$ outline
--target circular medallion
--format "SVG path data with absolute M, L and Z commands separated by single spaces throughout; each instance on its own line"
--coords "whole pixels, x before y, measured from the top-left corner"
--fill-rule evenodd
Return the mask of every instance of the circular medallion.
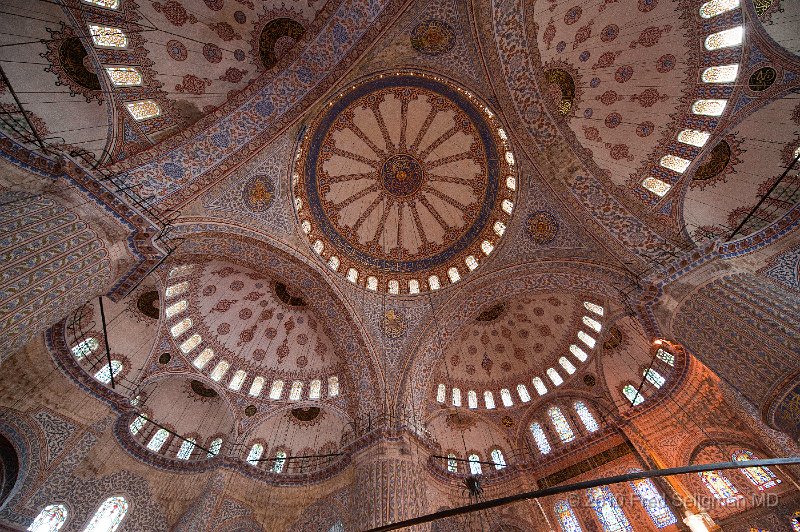
M 762 67 L 751 74 L 749 78 L 748 83 L 750 90 L 756 92 L 761 92 L 771 87 L 777 78 L 777 73 L 775 69 L 771 67 Z
M 269 209 L 274 199 L 274 187 L 270 180 L 265 176 L 256 176 L 247 182 L 242 192 L 242 198 L 245 205 L 253 212 L 263 212 Z
M 163 352 L 159 357 L 159 363 L 163 365 L 164 364 L 168 364 L 171 360 L 171 354 L 168 352 Z
M 434 19 L 429 19 L 416 25 L 412 31 L 411 36 L 411 46 L 418 52 L 427 55 L 440 55 L 452 49 L 455 41 L 455 33 L 450 25 L 443 21 Z
M 153 319 L 158 319 L 160 314 L 159 305 L 159 292 L 152 289 L 141 294 L 137 300 L 137 308 L 146 316 Z
M 540 245 L 550 243 L 556 236 L 559 229 L 559 224 L 553 215 L 545 211 L 537 211 L 528 216 L 526 227 L 528 234 L 532 241 Z
M 506 132 L 497 124 L 495 115 L 471 93 L 432 76 L 409 73 L 380 75 L 353 86 L 329 104 L 310 127 L 299 149 L 295 171 L 295 203 L 302 227 L 314 250 L 334 270 L 346 276 L 352 282 L 372 290 L 414 294 L 458 281 L 485 261 L 499 243 L 513 211 L 516 191 L 516 168 Z
M 247 417 L 251 417 L 255 415 L 257 411 L 257 409 L 255 405 L 250 405 L 246 407 L 244 412 Z

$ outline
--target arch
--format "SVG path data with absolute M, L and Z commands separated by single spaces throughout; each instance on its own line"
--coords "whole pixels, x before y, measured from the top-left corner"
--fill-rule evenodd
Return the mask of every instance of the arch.
M 119 496 L 113 496 L 106 499 L 97 509 L 82 532 L 115 532 L 121 524 L 127 513 L 129 508 L 129 504 L 125 497 Z
M 68 509 L 62 504 L 51 504 L 44 507 L 29 526 L 26 531 L 33 532 L 57 532 L 63 527 L 68 517 Z
M 20 459 L 15 448 L 7 438 L 2 434 L 0 434 L 0 509 L 14 490 L 19 478 Z

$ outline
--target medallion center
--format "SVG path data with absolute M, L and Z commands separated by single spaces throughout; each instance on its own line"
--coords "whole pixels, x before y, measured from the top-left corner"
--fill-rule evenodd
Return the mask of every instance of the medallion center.
M 384 189 L 391 194 L 398 197 L 404 197 L 412 195 L 420 189 L 424 181 L 424 173 L 421 165 L 412 156 L 405 154 L 397 154 L 387 159 L 383 165 L 381 171 L 381 183 Z

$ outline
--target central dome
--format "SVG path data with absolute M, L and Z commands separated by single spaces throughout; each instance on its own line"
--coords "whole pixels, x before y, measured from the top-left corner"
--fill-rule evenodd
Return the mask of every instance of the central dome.
M 496 123 L 495 115 L 469 92 L 451 85 L 447 81 L 420 74 L 381 75 L 353 86 L 328 105 L 309 129 L 298 157 L 295 192 L 298 215 L 315 252 L 327 260 L 329 267 L 346 275 L 350 281 L 373 290 L 385 290 L 391 293 L 416 293 L 456 281 L 478 266 L 479 257 L 488 256 L 501 238 L 512 210 L 516 182 L 513 154 L 509 151 L 506 133 Z

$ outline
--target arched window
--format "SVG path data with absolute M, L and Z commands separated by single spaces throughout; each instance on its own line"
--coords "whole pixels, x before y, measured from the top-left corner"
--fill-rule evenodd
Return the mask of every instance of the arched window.
M 658 359 L 667 364 L 674 367 L 674 362 L 675 360 L 674 355 L 663 349 L 659 348 L 657 351 L 656 355 Z
M 630 482 L 633 488 L 645 509 L 657 527 L 662 528 L 676 523 L 677 519 L 666 503 L 663 497 L 650 479 L 641 479 Z M 637 469 L 630 472 L 638 472 L 641 471 Z
M 742 498 L 737 489 L 727 478 L 717 471 L 705 471 L 698 474 L 706 487 L 722 504 L 728 504 Z
M 303 386 L 303 381 L 294 381 L 291 387 L 289 396 L 289 400 L 295 401 L 300 400 L 302 396 Z
M 559 363 L 564 370 L 570 375 L 575 373 L 576 369 L 572 362 L 563 356 L 559 358 Z
M 594 348 L 596 342 L 595 338 L 592 337 L 583 331 L 578 331 L 578 335 L 577 333 L 578 338 L 590 348 Z
M 99 381 L 105 384 L 110 384 L 112 380 L 112 374 L 115 379 L 121 371 L 123 367 L 122 362 L 117 360 L 111 360 L 110 366 L 107 364 L 103 366 L 100 370 L 95 373 L 95 378 Z
M 185 311 L 188 307 L 188 303 L 185 299 L 177 302 L 173 304 L 166 308 L 166 315 L 167 319 L 169 319 L 176 315 L 181 313 Z
M 584 363 L 588 359 L 588 355 L 581 348 L 574 344 L 571 344 L 569 350 L 579 360 Z
M 553 406 L 548 409 L 548 415 L 550 418 L 556 431 L 563 442 L 569 442 L 575 439 L 574 434 L 566 418 L 558 407 Z
M 517 392 L 522 402 L 529 402 L 531 398 L 527 388 L 524 384 L 519 384 L 517 387 Z
M 272 384 L 270 392 L 270 399 L 276 400 L 281 398 L 284 382 L 281 380 L 275 380 Z
M 505 407 L 509 407 L 513 406 L 513 402 L 512 398 L 511 393 L 508 389 L 501 389 L 500 393 L 501 395 L 501 400 L 503 404 Z
M 167 299 L 173 298 L 185 292 L 188 288 L 189 282 L 184 280 L 183 282 L 169 286 L 166 290 L 165 294 Z
M 643 375 L 647 381 L 651 383 L 655 388 L 660 388 L 665 384 L 665 379 L 662 375 L 652 368 L 649 368 L 644 371 Z
M 791 521 L 792 529 L 793 532 L 800 532 L 800 511 L 796 511 L 798 512 L 795 512 L 793 517 Z
M 194 451 L 196 442 L 192 437 L 188 439 L 184 440 L 177 454 L 177 459 L 182 460 L 189 460 L 193 451 Z
M 704 3 L 700 8 L 699 14 L 703 18 L 711 18 L 723 13 L 739 7 L 740 0 L 712 0 Z
M 129 425 L 129 429 L 132 435 L 136 435 L 143 428 L 147 421 L 148 420 L 144 417 L 140 415 Z
M 452 388 L 452 402 L 453 406 L 461 406 L 461 392 L 459 388 Z
M 736 26 L 738 27 L 731 28 L 714 33 L 705 38 L 705 49 L 711 51 L 729 47 L 738 46 L 742 44 L 744 34 L 744 30 L 743 26 Z
M 467 393 L 467 397 L 468 407 L 472 409 L 476 409 L 478 405 L 477 402 L 477 395 L 475 391 L 470 389 Z
M 563 532 L 583 532 L 576 516 L 569 503 L 565 500 L 561 500 L 555 504 L 554 508 L 560 527 Z
M 337 376 L 330 376 L 328 379 L 328 397 L 331 398 L 335 397 L 339 395 L 339 382 Z
M 745 467 L 742 471 L 751 483 L 757 487 L 761 492 L 782 482 L 767 466 Z M 752 452 L 747 450 L 739 450 L 732 454 L 733 461 L 747 461 L 757 459 Z
M 446 398 L 446 388 L 445 384 L 439 384 L 437 388 L 436 400 L 440 403 L 444 403 Z
M 202 370 L 209 361 L 214 357 L 214 350 L 210 348 L 206 348 L 194 359 L 193 364 L 196 368 Z
M 637 389 L 630 384 L 623 386 L 622 393 L 633 406 L 636 406 L 644 402 L 644 398 L 642 394 L 637 391 Z
M 600 332 L 602 327 L 600 323 L 594 319 L 588 316 L 584 316 L 582 319 L 583 323 L 589 327 L 596 332 Z
M 537 377 L 536 377 L 532 379 L 532 381 L 533 385 L 538 394 L 541 396 L 545 395 L 547 393 L 547 389 L 543 382 L 541 378 Z
M 169 436 L 169 432 L 165 429 L 161 428 L 154 434 L 148 443 L 147 446 L 148 449 L 154 452 L 159 452 Z
M 287 456 L 286 452 L 282 450 L 278 450 L 276 454 L 275 460 L 272 469 L 273 473 L 280 473 L 283 471 Z
M 216 438 L 210 443 L 208 451 L 207 458 L 211 458 L 215 456 L 220 452 L 223 442 L 222 438 Z
M 216 382 L 220 381 L 227 372 L 230 367 L 230 363 L 226 360 L 223 359 L 218 362 L 210 374 L 210 378 Z
M 450 453 L 452 454 L 448 454 L 447 465 L 448 472 L 455 473 L 458 471 L 458 465 L 455 454 Z
M 192 319 L 187 317 L 182 320 L 176 324 L 172 326 L 170 330 L 173 337 L 176 338 L 178 337 L 188 330 L 192 325 Z
M 485 405 L 487 409 L 493 409 L 495 408 L 495 404 L 493 396 L 493 393 L 490 391 L 485 391 L 484 394 L 484 399 Z
M 584 302 L 584 307 L 588 310 L 600 316 L 603 316 L 604 312 L 604 308 L 602 306 L 589 302 Z
M 531 432 L 533 436 L 535 442 L 541 454 L 546 455 L 551 452 L 551 447 L 544 431 L 542 427 L 539 423 L 533 423 L 530 427 Z
M 126 514 L 128 509 L 128 503 L 123 497 L 115 496 L 105 500 L 95 513 L 83 532 L 114 532 L 119 526 Z
M 74 357 L 79 360 L 90 354 L 96 350 L 99 346 L 98 340 L 92 337 L 90 337 L 85 339 L 73 347 L 71 350 Z
M 265 380 L 262 376 L 256 376 L 253 381 L 250 387 L 248 394 L 253 397 L 258 397 L 261 393 Z
M 581 401 L 575 401 L 574 406 L 575 410 L 578 415 L 587 431 L 592 432 L 598 431 L 599 427 L 594 417 L 591 412 L 585 404 Z
M 263 453 L 264 449 L 263 445 L 256 443 L 251 448 L 247 456 L 247 460 L 250 464 L 257 465 Z
M 554 368 L 548 368 L 546 372 L 548 376 L 555 386 L 559 386 L 563 383 L 563 379 L 562 378 Z
M 55 532 L 61 529 L 66 521 L 68 514 L 66 507 L 60 504 L 52 504 L 43 508 L 28 528 L 27 531 L 32 532 Z
M 197 347 L 202 341 L 202 337 L 198 334 L 194 334 L 191 336 L 179 346 L 180 350 L 185 354 L 189 353 Z
M 190 264 L 185 264 L 183 265 L 177 266 L 171 269 L 169 273 L 170 278 L 181 276 L 192 271 L 194 265 Z
M 247 374 L 244 370 L 237 370 L 228 385 L 229 389 L 236 391 L 240 390 L 243 383 L 246 378 Z
M 587 489 L 587 494 L 590 505 L 594 510 L 605 532 L 632 532 L 632 528 L 627 518 L 610 489 L 606 486 L 600 486 Z
M 309 387 L 309 399 L 319 399 L 321 395 L 321 380 L 315 379 L 310 382 Z
M 506 467 L 506 463 L 503 455 L 500 449 L 495 449 L 491 451 L 491 457 L 494 464 L 495 469 L 499 470 Z
M 661 197 L 667 194 L 671 188 L 671 185 L 659 179 L 652 177 L 648 177 L 642 181 L 641 185 L 649 191 Z
M 480 461 L 480 457 L 475 454 L 471 454 L 473 455 L 469 455 L 468 459 L 470 471 L 471 475 L 480 475 L 482 472 Z

